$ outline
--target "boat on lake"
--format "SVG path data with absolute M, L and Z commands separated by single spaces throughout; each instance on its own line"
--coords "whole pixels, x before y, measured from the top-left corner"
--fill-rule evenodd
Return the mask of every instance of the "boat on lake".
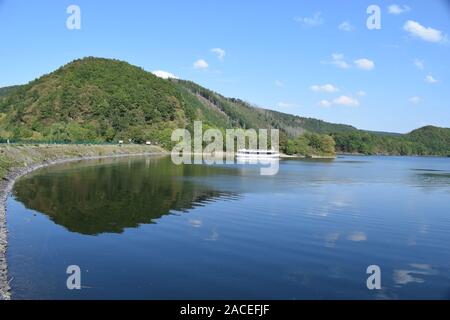
M 281 154 L 277 151 L 270 149 L 272 150 L 256 149 L 239 149 L 236 154 L 237 159 L 279 159 Z

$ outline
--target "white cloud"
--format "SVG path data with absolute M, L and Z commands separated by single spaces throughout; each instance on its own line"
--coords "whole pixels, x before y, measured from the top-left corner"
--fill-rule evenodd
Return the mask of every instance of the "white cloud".
M 343 60 L 344 56 L 343 54 L 339 53 L 334 53 L 331 55 L 333 60 Z
M 365 96 L 366 94 L 366 92 L 362 90 L 358 90 L 356 94 L 361 97 Z
M 310 86 L 310 90 L 316 92 L 320 92 L 333 93 L 339 91 L 339 89 L 335 86 L 331 84 L 326 84 L 324 85 L 314 85 Z
M 410 98 L 409 101 L 413 104 L 418 104 L 420 103 L 422 99 L 421 98 L 417 96 L 414 96 Z
M 329 63 L 334 65 L 339 68 L 344 69 L 346 69 L 350 67 L 350 66 L 344 59 L 344 55 L 339 53 L 333 53 L 331 56 L 332 60 L 327 62 L 327 61 L 323 63 Z
M 401 5 L 393 4 L 388 7 L 388 13 L 398 15 L 404 13 L 405 13 L 411 10 L 411 9 L 409 6 L 405 5 Z
M 275 83 L 276 86 L 279 87 L 283 87 L 284 85 L 284 83 L 282 81 L 278 80 L 276 80 Z
M 359 69 L 369 71 L 374 69 L 375 65 L 373 61 L 365 58 L 361 58 L 354 61 L 355 64 Z
M 356 99 L 343 95 L 333 100 L 333 104 L 339 105 L 346 106 L 356 107 L 359 106 L 359 101 Z
M 429 74 L 425 77 L 425 81 L 432 84 L 439 82 L 430 74 Z
M 205 60 L 201 59 L 200 59 L 196 61 L 195 61 L 193 65 L 194 68 L 196 69 L 200 69 L 204 70 L 208 69 L 209 65 L 208 64 Z
M 440 43 L 447 41 L 447 37 L 440 30 L 434 29 L 430 27 L 425 27 L 420 24 L 416 21 L 408 20 L 404 25 L 403 29 L 409 33 L 413 36 L 429 42 Z
M 294 103 L 288 102 L 278 102 L 277 105 L 277 107 L 282 108 L 290 108 L 298 106 Z
M 413 62 L 416 68 L 420 70 L 424 70 L 424 62 L 422 60 L 418 59 L 414 59 Z
M 344 21 L 340 24 L 339 24 L 338 28 L 339 30 L 348 32 L 353 30 L 354 28 L 348 21 Z
M 318 102 L 318 105 L 321 107 L 329 107 L 333 104 L 329 101 L 327 100 L 322 100 Z
M 322 18 L 322 14 L 321 12 L 317 12 L 311 17 L 296 17 L 294 20 L 300 23 L 304 26 L 307 27 L 313 27 L 321 25 L 324 23 L 324 19 Z
M 331 101 L 327 100 L 321 100 L 318 102 L 318 106 L 323 107 L 330 107 L 334 105 L 346 106 L 353 107 L 357 107 L 359 106 L 359 102 L 358 100 L 348 96 L 343 95 Z
M 226 51 L 220 48 L 215 48 L 211 49 L 211 52 L 216 55 L 219 60 L 222 61 L 223 61 L 226 54 Z
M 339 53 L 333 53 L 331 56 L 331 61 L 322 61 L 321 63 L 334 65 L 339 68 L 343 69 L 347 69 L 351 67 L 351 66 L 345 59 L 343 54 Z M 373 61 L 366 58 L 361 58 L 354 61 L 355 66 L 360 69 L 363 70 L 369 71 L 374 69 L 375 68 L 375 64 Z
M 172 73 L 160 70 L 156 70 L 152 72 L 154 75 L 160 78 L 167 79 L 178 79 L 180 78 L 176 75 L 172 74 Z

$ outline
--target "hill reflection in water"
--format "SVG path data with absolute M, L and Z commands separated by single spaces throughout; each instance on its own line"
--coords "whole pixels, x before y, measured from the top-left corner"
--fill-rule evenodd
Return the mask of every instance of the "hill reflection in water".
M 219 198 L 234 198 L 238 195 L 225 191 L 215 190 L 213 186 L 202 185 L 197 178 L 213 174 L 228 174 L 232 170 L 221 167 L 185 165 L 181 166 L 174 166 L 169 158 L 146 158 L 144 162 L 140 157 L 136 158 L 100 160 L 66 164 L 40 170 L 21 179 L 15 185 L 14 196 L 28 208 L 45 214 L 53 221 L 73 232 L 88 235 L 97 235 L 103 233 L 122 233 L 125 228 L 134 228 L 142 224 L 148 224 L 174 211 L 185 211 Z

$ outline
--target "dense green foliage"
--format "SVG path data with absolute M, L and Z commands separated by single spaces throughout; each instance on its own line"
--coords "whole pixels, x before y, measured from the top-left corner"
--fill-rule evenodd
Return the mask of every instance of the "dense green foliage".
M 7 86 L 9 87 L 4 87 L 0 88 L 0 98 L 4 97 L 14 91 L 20 88 L 20 86 Z
M 170 148 L 173 144 L 170 139 L 173 128 L 191 128 L 194 120 L 202 120 L 205 127 L 228 128 L 277 128 L 291 138 L 308 131 L 323 132 L 345 131 L 355 129 L 349 126 L 330 124 L 322 121 L 294 116 L 255 107 L 241 100 L 225 98 L 219 94 L 188 81 L 161 79 L 142 69 L 121 61 L 89 57 L 71 62 L 52 73 L 31 82 L 26 85 L 3 90 L 4 94 L 0 98 L 0 139 L 37 141 L 80 142 L 111 142 L 119 140 L 132 141 L 139 143 L 149 140 Z
M 183 103 L 181 94 L 169 83 L 154 76 L 141 69 L 119 61 L 91 58 L 75 61 L 14 91 L 1 100 L 0 104 L 2 136 L 25 139 L 69 141 L 109 141 L 129 138 L 139 140 L 149 132 L 145 130 L 166 122 L 178 123 L 185 120 L 182 107 Z M 134 132 L 140 132 L 139 136 L 135 137 Z
M 311 132 L 327 134 L 334 132 L 344 132 L 356 130 L 356 128 L 347 125 L 330 123 L 320 120 L 302 117 L 265 109 L 259 108 L 239 99 L 230 98 L 226 98 L 217 93 L 202 87 L 190 81 L 179 81 L 178 79 L 177 83 L 191 92 L 207 101 L 213 106 L 217 108 L 228 116 L 233 127 L 252 128 L 275 128 L 281 130 L 291 137 L 295 137 L 307 131 Z
M 285 153 L 291 155 L 298 155 L 307 156 L 311 155 L 322 156 L 327 156 L 334 155 L 335 151 L 335 142 L 331 136 L 323 134 L 307 133 L 301 135 L 294 139 L 290 139 L 283 145 Z
M 6 139 L 26 141 L 91 142 L 113 142 L 121 140 L 140 143 L 149 140 L 170 149 L 173 144 L 170 139 L 173 128 L 192 128 L 193 120 L 202 120 L 205 127 L 230 128 L 279 129 L 281 134 L 281 149 L 289 153 L 323 155 L 332 154 L 333 136 L 336 141 L 336 150 L 342 152 L 405 154 L 448 154 L 448 129 L 435 128 L 418 130 L 407 135 L 360 131 L 351 126 L 326 122 L 259 108 L 241 100 L 228 98 L 189 81 L 161 79 L 142 69 L 122 61 L 90 57 L 74 61 L 25 85 L 0 88 L 0 141 Z
M 411 133 L 403 135 L 383 135 L 359 131 L 343 133 L 338 133 L 332 134 L 336 143 L 336 148 L 337 152 L 369 154 L 409 155 L 450 155 L 450 129 L 428 126 L 412 131 Z

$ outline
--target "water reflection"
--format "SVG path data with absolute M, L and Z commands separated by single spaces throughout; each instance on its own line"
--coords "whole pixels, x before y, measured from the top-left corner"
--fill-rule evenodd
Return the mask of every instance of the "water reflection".
M 435 188 L 446 187 L 450 186 L 450 172 L 440 170 L 426 169 L 412 169 L 416 172 L 413 176 L 413 183 L 418 186 L 423 187 L 431 187 Z
M 246 164 L 186 165 L 174 166 L 169 159 L 138 158 L 109 161 L 92 161 L 49 168 L 28 176 L 16 184 L 15 198 L 8 198 L 9 250 L 8 258 L 14 298 L 101 299 L 329 299 L 406 299 L 411 298 L 444 299 L 449 297 L 449 263 L 450 221 L 448 212 L 450 185 L 434 175 L 450 172 L 450 161 L 440 158 L 346 157 L 333 161 L 289 160 L 280 162 L 280 170 L 276 176 L 261 176 L 257 166 Z M 83 283 L 91 289 L 74 292 L 67 290 L 65 272 L 68 263 L 83 266 Z M 369 264 L 378 264 L 382 269 L 382 291 L 372 291 L 366 288 L 366 269 Z
M 367 235 L 363 232 L 352 232 L 352 233 L 348 235 L 347 239 L 350 241 L 356 242 L 365 241 L 367 240 Z
M 407 269 L 394 270 L 394 280 L 397 286 L 401 286 L 406 285 L 410 283 L 422 283 L 426 281 L 424 276 L 428 276 L 433 275 L 437 273 L 429 264 L 425 264 L 411 263 Z
M 63 165 L 57 168 L 45 169 L 28 176 L 18 181 L 15 187 L 14 192 L 16 199 L 25 204 L 27 208 L 46 214 L 54 222 L 65 227 L 70 231 L 88 235 L 96 235 L 102 233 L 121 233 L 125 228 L 136 227 L 144 223 L 152 223 L 157 219 L 174 211 L 179 211 L 183 212 L 219 198 L 236 197 L 233 193 L 215 189 L 188 178 L 206 176 L 212 174 L 225 173 L 228 169 L 218 167 L 198 166 L 173 166 L 168 158 L 158 159 L 154 158 L 136 159 L 105 160 Z M 193 226 L 200 226 L 202 221 L 192 221 Z

